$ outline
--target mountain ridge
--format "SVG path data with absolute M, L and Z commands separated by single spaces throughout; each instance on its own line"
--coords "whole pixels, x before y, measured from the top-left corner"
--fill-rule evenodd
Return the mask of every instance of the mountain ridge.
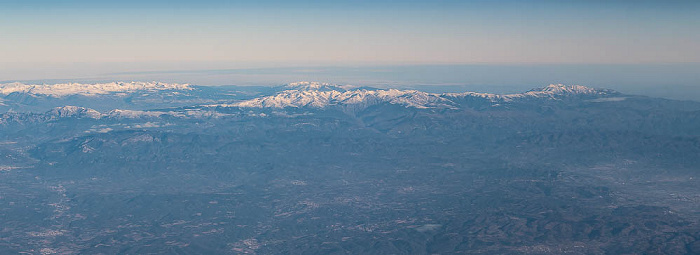
M 339 105 L 354 105 L 361 109 L 380 103 L 388 103 L 417 108 L 454 108 L 458 107 L 452 99 L 468 98 L 479 98 L 486 99 L 492 103 L 508 102 L 520 99 L 561 99 L 574 96 L 603 97 L 613 95 L 619 95 L 619 93 L 609 89 L 598 89 L 577 85 L 551 84 L 543 88 L 533 89 L 523 93 L 502 95 L 498 94 L 473 92 L 451 93 L 431 93 L 414 90 L 386 89 L 376 89 L 360 88 L 354 89 L 350 86 L 339 86 L 326 83 L 312 82 L 299 82 L 286 85 L 283 90 L 273 95 L 266 96 L 229 104 L 210 105 L 210 106 L 256 108 L 300 108 L 304 107 L 321 108 Z
M 626 99 L 622 94 L 611 90 L 590 88 L 585 86 L 554 84 L 514 94 L 500 94 L 473 92 L 451 93 L 430 93 L 416 90 L 382 89 L 316 82 L 296 82 L 277 87 L 277 91 L 269 94 L 263 94 L 253 98 L 214 104 L 194 104 L 189 106 L 155 109 L 125 109 L 117 107 L 97 110 L 82 101 L 72 101 L 68 97 L 63 106 L 55 106 L 46 111 L 35 112 L 44 119 L 71 118 L 90 118 L 94 119 L 107 118 L 154 118 L 166 115 L 174 117 L 219 117 L 231 115 L 232 111 L 223 109 L 236 109 L 233 114 L 245 113 L 246 109 L 310 109 L 330 109 L 337 108 L 349 113 L 360 111 L 376 105 L 386 104 L 418 109 L 459 109 L 475 107 L 494 106 L 511 103 L 531 103 L 535 100 L 554 102 L 567 99 L 584 99 L 590 102 L 614 102 Z M 68 84 L 43 85 L 26 90 L 22 93 L 43 93 L 47 95 L 66 95 L 68 91 L 79 95 L 98 96 L 113 93 L 134 93 L 142 91 L 164 91 L 195 90 L 197 86 L 151 82 L 115 82 L 100 84 L 82 85 L 69 90 L 64 87 Z M 10 86 L 0 87 L 1 92 L 3 88 L 6 93 L 12 89 L 23 86 L 15 84 Z M 6 111 L 4 119 L 8 119 L 12 111 Z M 100 105 L 98 97 L 94 104 Z M 155 104 L 162 98 L 155 98 Z M 57 91 L 48 91 L 54 87 Z
M 142 91 L 186 90 L 192 90 L 192 87 L 188 84 L 152 82 L 121 82 L 99 83 L 86 84 L 78 83 L 41 84 L 27 84 L 16 82 L 14 83 L 8 83 L 0 84 L 0 94 L 5 95 L 9 95 L 13 93 L 24 93 L 32 95 L 39 95 L 59 97 L 74 95 L 93 96 L 114 93 L 132 93 Z

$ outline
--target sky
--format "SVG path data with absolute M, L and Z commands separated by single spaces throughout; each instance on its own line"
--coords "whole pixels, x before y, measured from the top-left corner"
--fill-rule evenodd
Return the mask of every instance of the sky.
M 61 79 L 103 76 L 108 73 L 151 71 L 297 67 L 348 66 L 519 65 L 641 65 L 700 64 L 700 1 L 453 1 L 447 0 L 415 1 L 365 0 L 353 1 L 341 0 L 329 1 L 295 0 L 228 1 L 214 0 L 186 1 L 145 0 L 101 1 L 74 0 L 54 1 L 28 0 L 0 0 L 0 80 Z

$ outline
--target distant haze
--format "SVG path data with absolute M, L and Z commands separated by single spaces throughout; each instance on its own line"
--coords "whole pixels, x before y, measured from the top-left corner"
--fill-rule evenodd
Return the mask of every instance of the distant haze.
M 230 64 L 231 68 L 215 69 L 178 69 L 178 66 L 164 66 L 162 70 L 152 70 L 136 65 L 65 65 L 57 69 L 49 68 L 43 69 L 50 79 L 33 78 L 32 74 L 26 74 L 20 79 L 0 81 L 0 82 L 21 81 L 28 83 L 137 81 L 154 81 L 188 83 L 198 85 L 260 85 L 265 86 L 278 85 L 298 81 L 317 81 L 334 83 L 380 87 L 412 88 L 433 92 L 449 92 L 472 91 L 498 93 L 514 93 L 551 84 L 576 84 L 594 87 L 614 89 L 626 93 L 668 98 L 700 101 L 700 64 L 682 64 L 550 64 L 488 65 L 484 64 L 462 65 L 345 66 L 243 67 Z M 180 68 L 194 68 L 198 66 L 184 65 Z
M 699 4 L 695 1 L 458 1 L 445 0 L 431 1 L 346 0 L 332 1 L 293 0 L 289 1 L 221 1 L 211 0 L 195 1 L 127 0 L 118 2 L 74 0 L 60 1 L 23 0 L 0 2 L 0 63 L 64 63 L 229 61 L 236 62 L 355 64 L 359 63 L 382 64 L 533 63 L 668 63 L 700 61 L 700 34 L 696 32 L 700 23 Z
M 487 89 L 503 86 L 529 87 L 560 83 L 607 87 L 638 93 L 686 99 L 699 99 L 697 67 L 700 62 L 700 14 L 700 3 L 696 1 L 420 1 L 361 0 L 357 1 L 268 0 L 256 1 L 196 1 L 129 0 L 114 2 L 78 0 L 59 1 L 26 0 L 22 1 L 2 1 L 0 7 L 0 80 L 160 80 L 212 85 L 241 84 L 269 85 L 299 80 L 315 80 L 340 83 L 412 85 L 483 85 Z

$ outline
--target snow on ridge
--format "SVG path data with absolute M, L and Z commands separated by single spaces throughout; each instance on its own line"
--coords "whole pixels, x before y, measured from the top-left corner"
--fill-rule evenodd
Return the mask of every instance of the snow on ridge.
M 346 91 L 355 88 L 355 86 L 349 85 L 340 85 L 328 83 L 318 82 L 300 81 L 302 82 L 297 82 L 289 83 L 283 86 L 286 90 L 308 90 L 329 91 Z
M 543 88 L 534 89 L 524 93 L 502 95 L 498 94 L 473 92 L 436 94 L 413 90 L 383 89 L 372 90 L 362 89 L 345 90 L 346 86 L 337 86 L 326 83 L 308 82 L 299 82 L 286 85 L 287 90 L 281 91 L 274 95 L 256 98 L 232 104 L 210 105 L 210 107 L 220 106 L 225 107 L 268 108 L 284 108 L 288 107 L 297 108 L 304 107 L 321 108 L 340 105 L 361 108 L 385 102 L 392 104 L 403 105 L 407 107 L 422 108 L 433 108 L 438 107 L 453 108 L 454 103 L 449 99 L 469 97 L 482 98 L 491 102 L 507 102 L 518 99 L 535 98 L 549 98 L 553 99 L 575 95 L 606 95 L 609 90 L 600 90 L 578 85 L 572 85 L 552 84 Z
M 124 118 L 128 119 L 132 118 L 151 117 L 160 117 L 161 115 L 168 114 L 168 112 L 154 111 L 148 111 L 130 110 L 114 109 L 104 114 L 104 116 L 107 116 L 113 118 Z
M 285 84 L 284 87 L 292 89 L 297 89 L 301 88 L 310 89 L 318 89 L 327 86 L 334 86 L 333 84 L 327 83 L 318 82 L 300 81 L 301 82 L 296 82 Z
M 62 107 L 57 107 L 49 111 L 47 114 L 53 117 L 60 118 L 70 117 L 85 116 L 85 117 L 97 119 L 102 117 L 101 113 L 93 109 L 83 107 L 73 106 L 64 106 Z
M 533 89 L 523 93 L 509 94 L 478 93 L 476 92 L 452 93 L 445 93 L 444 96 L 451 97 L 477 97 L 486 99 L 493 102 L 503 101 L 508 102 L 516 99 L 537 98 L 543 98 L 556 99 L 562 97 L 580 95 L 606 95 L 614 92 L 610 90 L 592 88 L 580 85 L 551 84 L 543 88 Z
M 335 90 L 285 90 L 271 96 L 261 97 L 232 104 L 220 105 L 212 105 L 212 106 L 235 107 L 258 108 L 284 108 L 288 107 L 297 108 L 303 107 L 322 108 L 335 105 L 352 106 L 359 108 L 363 108 L 384 102 L 418 108 L 427 108 L 441 106 L 447 106 L 452 102 L 435 94 L 412 90 L 399 90 L 395 89 L 381 90 L 356 89 L 356 90 L 339 91 Z
M 203 109 L 193 109 L 178 111 L 148 111 L 134 110 L 114 109 L 104 113 L 101 113 L 93 109 L 75 106 L 65 106 L 61 107 L 57 107 L 43 114 L 50 119 L 75 117 L 80 118 L 103 119 L 128 119 L 151 118 L 158 118 L 166 116 L 169 116 L 177 118 L 218 118 L 231 115 Z
M 608 90 L 601 90 L 579 85 L 551 84 L 545 87 L 537 89 L 534 89 L 522 94 L 535 96 L 544 95 L 592 95 L 605 94 L 609 92 Z
M 96 110 L 89 108 L 69 105 L 68 106 L 57 107 L 42 114 L 50 119 L 63 118 L 71 118 L 71 117 L 96 119 L 109 118 L 124 118 L 128 119 L 131 118 L 154 117 L 158 117 L 164 114 L 169 114 L 166 112 L 144 111 L 128 110 L 115 109 L 105 113 L 102 113 Z
M 114 93 L 128 93 L 140 91 L 186 90 L 194 89 L 188 84 L 174 84 L 155 82 L 112 82 L 110 83 L 100 83 L 90 84 L 72 83 L 31 85 L 20 83 L 10 83 L 0 84 L 0 94 L 7 95 L 13 93 L 25 93 L 37 95 L 42 95 L 59 97 L 71 95 L 76 95 L 93 96 Z
M 178 118 L 191 118 L 195 119 L 202 118 L 219 118 L 229 116 L 232 114 L 221 113 L 214 111 L 203 109 L 191 109 L 178 111 L 174 110 L 170 111 L 148 111 L 130 110 L 114 109 L 102 115 L 103 118 L 124 119 L 153 118 L 158 118 L 162 117 L 167 116 Z

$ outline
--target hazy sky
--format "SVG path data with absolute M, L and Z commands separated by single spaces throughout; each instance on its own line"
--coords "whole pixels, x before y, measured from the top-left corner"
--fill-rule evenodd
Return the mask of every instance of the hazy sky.
M 0 80 L 9 80 L 88 77 L 106 73 L 163 70 L 218 69 L 259 67 L 408 65 L 443 64 L 659 64 L 700 63 L 700 1 L 405 1 L 373 0 L 349 1 L 273 0 L 251 1 L 172 1 L 124 0 L 120 1 L 66 0 L 62 1 L 0 0 Z
M 414 64 L 439 63 L 647 63 L 700 62 L 700 18 L 698 5 L 692 2 L 652 1 L 388 1 L 381 0 L 363 1 L 191 1 L 108 1 L 46 1 L 19 0 L 0 2 L 0 60 L 5 63 L 126 62 L 193 62 L 326 63 Z

